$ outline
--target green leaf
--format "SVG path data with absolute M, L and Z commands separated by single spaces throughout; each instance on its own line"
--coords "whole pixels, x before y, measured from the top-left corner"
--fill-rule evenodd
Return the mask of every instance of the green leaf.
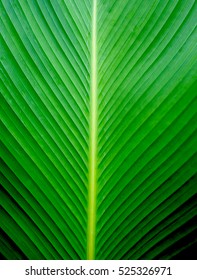
M 197 74 L 196 27 L 197 5 L 195 0 L 166 0 L 137 1 L 131 0 L 60 0 L 56 1 L 44 0 L 21 1 L 15 0 L 1 0 L 0 5 L 0 38 L 1 144 L 1 172 L 0 253 L 3 259 L 156 259 L 193 258 L 192 249 L 196 244 L 196 226 L 195 222 L 196 208 L 197 125 L 196 110 Z

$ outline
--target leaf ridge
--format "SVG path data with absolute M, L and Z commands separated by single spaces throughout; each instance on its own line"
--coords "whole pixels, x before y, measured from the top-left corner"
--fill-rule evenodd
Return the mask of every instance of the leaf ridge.
M 88 222 L 87 243 L 87 259 L 94 259 L 95 251 L 95 242 L 96 220 L 96 196 L 97 174 L 97 116 L 97 52 L 96 48 L 97 32 L 97 0 L 93 0 L 92 13 L 92 34 L 91 45 L 92 49 L 91 56 L 91 70 L 90 93 L 90 140 L 89 163 L 89 175 L 88 196 L 89 194 L 88 201 Z

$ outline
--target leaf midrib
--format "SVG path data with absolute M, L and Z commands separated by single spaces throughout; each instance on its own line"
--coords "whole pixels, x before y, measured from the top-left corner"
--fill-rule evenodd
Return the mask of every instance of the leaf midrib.
M 93 0 L 92 13 L 92 24 L 91 47 L 91 69 L 90 92 L 90 139 L 89 162 L 89 173 L 88 196 L 88 217 L 87 240 L 87 259 L 94 259 L 95 255 L 95 243 L 96 221 L 96 204 L 97 174 L 97 142 L 97 51 L 96 47 L 97 31 L 97 0 Z

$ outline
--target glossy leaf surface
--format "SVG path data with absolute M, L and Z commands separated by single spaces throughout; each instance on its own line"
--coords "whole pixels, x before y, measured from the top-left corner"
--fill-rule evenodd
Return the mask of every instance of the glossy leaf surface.
M 43 0 L 0 0 L 0 35 L 1 143 L 1 201 L 0 223 L 1 227 L 0 244 L 2 258 L 11 259 L 164 259 L 191 257 L 196 241 L 196 188 L 197 184 L 196 171 L 196 133 L 197 123 L 196 112 L 197 72 L 196 29 L 197 5 L 195 0 L 153 0 L 149 1 L 121 0 L 61 0 L 55 1 Z

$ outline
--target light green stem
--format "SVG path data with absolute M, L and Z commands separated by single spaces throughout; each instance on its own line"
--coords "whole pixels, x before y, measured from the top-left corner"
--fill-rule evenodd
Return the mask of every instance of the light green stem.
M 90 92 L 91 90 L 90 97 L 90 144 L 89 167 L 89 182 L 88 191 L 89 195 L 88 200 L 88 223 L 87 244 L 87 259 L 95 259 L 95 242 L 96 220 L 96 204 L 97 174 L 96 169 L 97 171 L 97 52 L 96 48 L 97 32 L 97 0 L 93 0 L 92 26 L 91 55 L 91 83 Z

